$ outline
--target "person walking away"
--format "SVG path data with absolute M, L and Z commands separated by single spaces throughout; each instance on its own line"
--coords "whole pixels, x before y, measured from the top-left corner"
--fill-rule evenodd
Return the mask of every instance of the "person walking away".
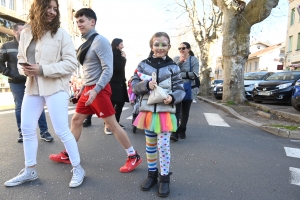
M 180 68 L 181 72 L 181 76 L 184 81 L 184 83 L 188 83 L 190 81 L 194 83 L 190 85 L 195 85 L 194 80 L 195 78 L 199 78 L 194 74 L 198 75 L 199 71 L 199 62 L 197 58 L 195 57 L 193 52 L 192 52 L 190 44 L 186 42 L 183 42 L 178 49 L 180 53 L 180 56 L 178 56 L 174 57 L 174 61 Z M 191 95 L 191 97 L 186 100 L 184 100 L 176 105 L 176 115 L 178 128 L 176 132 L 173 132 L 171 136 L 171 140 L 176 141 L 178 141 L 178 138 L 185 139 L 186 137 L 186 132 L 189 115 L 190 109 L 192 102 L 196 97 L 196 93 L 191 89 L 192 90 Z M 196 90 L 199 88 L 195 88 Z
M 68 187 L 76 187 L 82 184 L 85 175 L 85 171 L 80 164 L 80 158 L 76 141 L 69 128 L 68 123 L 69 82 L 72 74 L 77 67 L 77 63 L 75 49 L 70 37 L 60 26 L 60 16 L 58 0 L 34 0 L 29 11 L 29 16 L 30 22 L 24 28 L 21 34 L 18 57 L 19 63 L 18 68 L 20 73 L 27 76 L 25 93 L 22 105 L 21 120 L 21 128 L 23 136 L 23 144 L 25 160 L 25 168 L 21 170 L 17 176 L 5 182 L 4 186 L 16 186 L 26 182 L 36 180 L 38 176 L 36 168 L 36 160 L 38 148 L 36 129 L 38 118 L 42 112 L 44 105 L 47 104 L 49 113 L 55 132 L 63 143 L 68 152 L 72 167 L 73 175 Z
M 113 56 L 111 47 L 107 39 L 96 32 L 95 27 L 97 19 L 95 12 L 89 8 L 82 8 L 75 13 L 76 22 L 83 38 L 87 40 L 78 50 L 77 57 L 83 68 L 83 76 L 82 78 L 83 86 L 76 96 L 76 98 L 80 97 L 76 106 L 76 110 L 71 122 L 71 130 L 77 141 L 79 140 L 82 130 L 82 124 L 84 120 L 88 115 L 95 114 L 104 121 L 108 129 L 110 129 L 117 139 L 127 152 L 127 159 L 125 164 L 120 168 L 120 172 L 125 173 L 130 172 L 136 168 L 142 161 L 142 160 L 131 144 L 127 134 L 126 133 L 116 120 L 115 115 L 115 111 L 110 100 L 111 94 L 111 89 L 109 84 L 113 71 Z M 58 154 L 51 154 L 49 158 L 55 162 L 70 163 L 69 158 L 68 151 L 65 150 Z M 82 56 L 86 45 L 90 43 L 91 45 L 86 52 L 85 56 Z
M 20 38 L 20 34 L 24 27 L 24 23 L 17 23 L 13 26 L 13 30 L 12 30 L 14 37 L 13 41 L 7 42 L 2 45 L 0 49 L 0 73 L 8 77 L 8 82 L 14 99 L 15 107 L 15 116 L 17 124 L 19 136 L 17 140 L 19 143 L 23 142 L 23 139 L 21 127 L 21 108 L 24 95 L 25 89 L 26 76 L 20 75 L 18 71 L 17 64 L 18 60 L 17 58 L 19 42 Z M 41 139 L 47 142 L 53 141 L 54 139 L 49 132 L 45 114 L 44 110 L 43 110 L 39 119 L 38 123 L 40 131 L 40 135 Z
M 112 77 L 110 81 L 110 84 L 112 92 L 111 101 L 116 112 L 115 116 L 118 123 L 119 123 L 121 115 L 125 102 L 129 102 L 129 97 L 128 99 L 126 80 L 125 75 L 126 55 L 124 51 L 122 50 L 124 47 L 123 40 L 118 38 L 114 38 L 111 44 L 111 45 L 113 53 L 113 73 Z M 111 134 L 111 131 L 105 126 L 103 131 L 107 134 Z M 125 128 L 121 123 L 120 125 L 123 129 Z
M 140 104 L 139 113 L 134 123 L 135 126 L 140 129 L 145 129 L 146 145 L 146 152 L 148 167 L 148 176 L 141 185 L 141 190 L 146 191 L 153 187 L 158 181 L 158 196 L 162 197 L 166 197 L 169 195 L 170 191 L 169 185 L 171 172 L 169 172 L 171 156 L 170 153 L 170 136 L 172 131 L 176 131 L 177 127 L 175 114 L 176 110 L 174 105 L 182 101 L 185 94 L 180 73 L 180 69 L 172 59 L 167 55 L 171 46 L 168 34 L 161 32 L 157 32 L 151 37 L 150 42 L 151 53 L 148 58 L 140 62 L 132 80 L 133 93 L 140 95 Z M 150 90 L 154 89 L 155 85 L 161 86 L 168 95 L 166 99 L 163 102 L 150 105 L 147 104 Z M 141 79 L 139 73 L 144 75 L 151 76 L 154 71 L 157 76 L 157 80 L 146 81 Z M 158 172 L 157 161 L 157 150 L 159 155 L 160 173 Z

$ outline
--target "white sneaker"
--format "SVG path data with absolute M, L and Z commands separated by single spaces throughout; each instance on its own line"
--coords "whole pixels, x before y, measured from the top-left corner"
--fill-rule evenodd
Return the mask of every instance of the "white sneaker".
M 38 178 L 37 172 L 35 168 L 25 168 L 21 170 L 17 176 L 5 182 L 4 185 L 10 187 L 19 185 L 23 183 L 35 180 Z
M 79 166 L 73 167 L 74 168 L 70 171 L 73 172 L 73 175 L 71 180 L 69 184 L 69 187 L 73 187 L 71 188 L 77 187 L 82 184 L 83 181 L 85 176 L 85 172 L 83 168 L 82 169 L 81 165 L 77 165 Z
M 104 127 L 104 133 L 107 135 L 111 135 L 112 133 L 108 128 Z
M 194 99 L 193 98 L 193 103 L 197 103 L 198 102 Z

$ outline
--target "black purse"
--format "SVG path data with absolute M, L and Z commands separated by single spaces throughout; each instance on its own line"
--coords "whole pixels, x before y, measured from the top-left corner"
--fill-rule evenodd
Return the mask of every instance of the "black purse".
M 194 82 L 195 80 L 195 85 L 192 86 L 192 88 L 199 88 L 200 86 L 200 80 L 198 75 L 194 72 L 193 72 L 195 77 Z

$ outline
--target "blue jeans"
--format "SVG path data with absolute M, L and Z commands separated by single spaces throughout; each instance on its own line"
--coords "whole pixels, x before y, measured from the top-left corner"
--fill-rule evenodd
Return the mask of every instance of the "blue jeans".
M 23 100 L 25 89 L 25 84 L 21 84 L 9 83 L 10 84 L 10 88 L 14 98 L 15 106 L 15 115 L 19 132 L 23 132 L 21 130 L 21 108 Z M 38 121 L 38 123 L 40 131 L 41 134 L 48 131 L 48 127 L 47 125 L 46 118 L 44 110 L 43 111 Z

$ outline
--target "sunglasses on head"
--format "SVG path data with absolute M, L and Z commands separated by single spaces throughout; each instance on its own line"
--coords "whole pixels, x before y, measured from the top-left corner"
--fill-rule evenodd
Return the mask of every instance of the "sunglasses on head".
M 179 47 L 178 50 L 184 50 L 188 47 Z

